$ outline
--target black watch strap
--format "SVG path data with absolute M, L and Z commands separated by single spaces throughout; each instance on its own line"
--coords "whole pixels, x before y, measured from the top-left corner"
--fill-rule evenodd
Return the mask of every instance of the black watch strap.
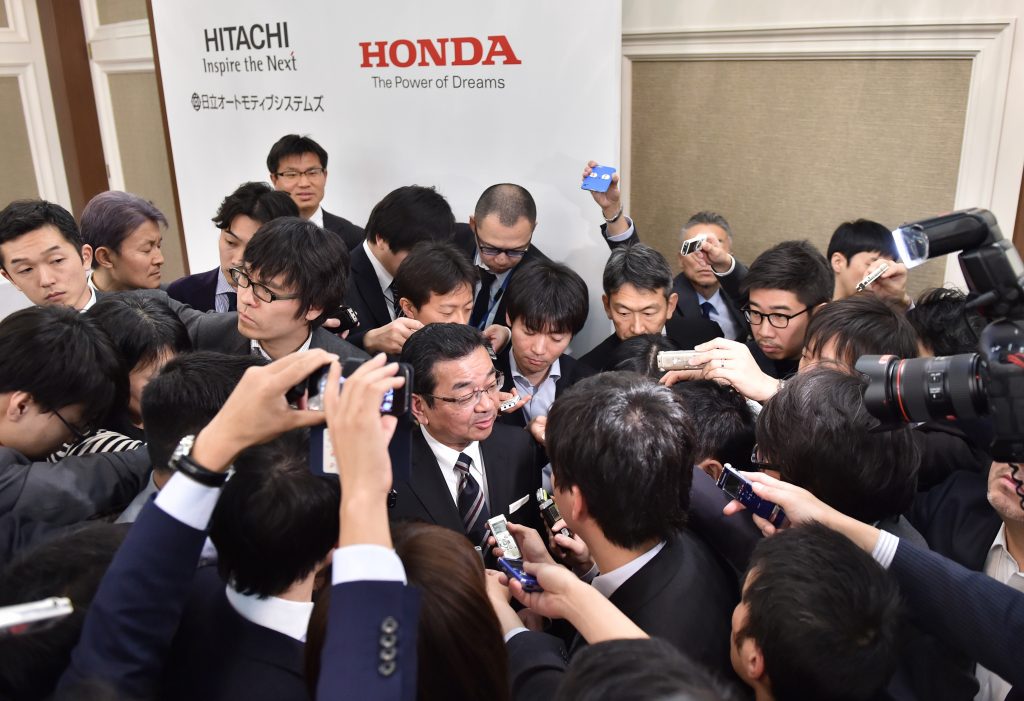
M 168 467 L 173 470 L 183 473 L 191 479 L 203 485 L 211 487 L 219 487 L 224 484 L 228 476 L 227 472 L 214 472 L 198 464 L 190 455 L 196 436 L 189 435 L 182 438 L 171 456 Z

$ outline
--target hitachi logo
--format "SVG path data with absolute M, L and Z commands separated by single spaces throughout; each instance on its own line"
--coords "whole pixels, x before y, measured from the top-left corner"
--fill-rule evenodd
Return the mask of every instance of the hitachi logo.
M 421 66 L 444 66 L 495 65 L 498 58 L 503 65 L 516 65 L 522 63 L 513 50 L 506 36 L 496 35 L 485 38 L 489 45 L 485 54 L 484 41 L 474 37 L 461 37 L 430 39 L 360 42 L 362 53 L 361 67 L 373 68 Z

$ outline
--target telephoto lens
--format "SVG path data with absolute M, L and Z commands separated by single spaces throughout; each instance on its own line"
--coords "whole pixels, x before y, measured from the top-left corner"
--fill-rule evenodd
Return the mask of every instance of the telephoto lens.
M 930 358 L 902 359 L 889 355 L 867 355 L 859 357 L 855 366 L 856 370 L 866 376 L 869 382 L 864 394 L 865 404 L 869 412 L 884 424 L 912 423 L 940 419 L 972 419 L 984 415 L 989 408 L 983 375 L 986 361 L 977 353 L 950 356 Z

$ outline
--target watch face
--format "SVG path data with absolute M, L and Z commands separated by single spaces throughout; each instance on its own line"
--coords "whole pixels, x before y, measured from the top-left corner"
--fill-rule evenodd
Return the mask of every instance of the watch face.
M 170 460 L 170 464 L 172 467 L 178 463 L 182 457 L 190 454 L 195 438 L 193 435 L 186 435 L 181 439 L 173 452 Z

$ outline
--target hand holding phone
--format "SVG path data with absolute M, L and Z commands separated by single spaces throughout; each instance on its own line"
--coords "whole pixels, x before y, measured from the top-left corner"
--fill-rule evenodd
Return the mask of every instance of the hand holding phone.
M 679 351 L 660 351 L 657 355 L 657 363 L 658 369 L 662 371 L 693 370 L 702 368 L 706 363 L 697 363 L 693 362 L 694 357 L 702 355 L 702 352 L 694 350 L 681 350 Z
M 612 182 L 612 176 L 617 170 L 613 167 L 596 165 L 592 168 L 590 174 L 584 178 L 580 189 L 598 192 L 607 192 Z
M 543 592 L 535 577 L 525 572 L 522 561 L 518 559 L 511 560 L 506 557 L 500 557 L 497 561 L 510 579 L 514 579 L 520 583 L 524 592 Z
M 685 256 L 698 252 L 702 247 L 707 238 L 707 234 L 701 234 L 685 240 L 680 249 L 680 255 Z
M 508 559 L 521 560 L 522 555 L 513 536 L 508 530 L 507 521 L 504 515 L 500 515 L 493 517 L 487 521 L 488 526 L 495 539 L 497 547 L 500 547 L 504 553 L 504 557 Z
M 770 522 L 774 527 L 781 527 L 786 518 L 786 514 L 781 507 L 774 503 L 760 498 L 754 493 L 750 482 L 737 472 L 730 464 L 726 463 L 716 485 L 728 495 L 742 504 L 746 509 Z
M 877 280 L 888 270 L 889 266 L 887 263 L 883 263 L 873 271 L 869 273 L 857 284 L 856 289 L 857 292 L 862 292 L 873 283 Z

